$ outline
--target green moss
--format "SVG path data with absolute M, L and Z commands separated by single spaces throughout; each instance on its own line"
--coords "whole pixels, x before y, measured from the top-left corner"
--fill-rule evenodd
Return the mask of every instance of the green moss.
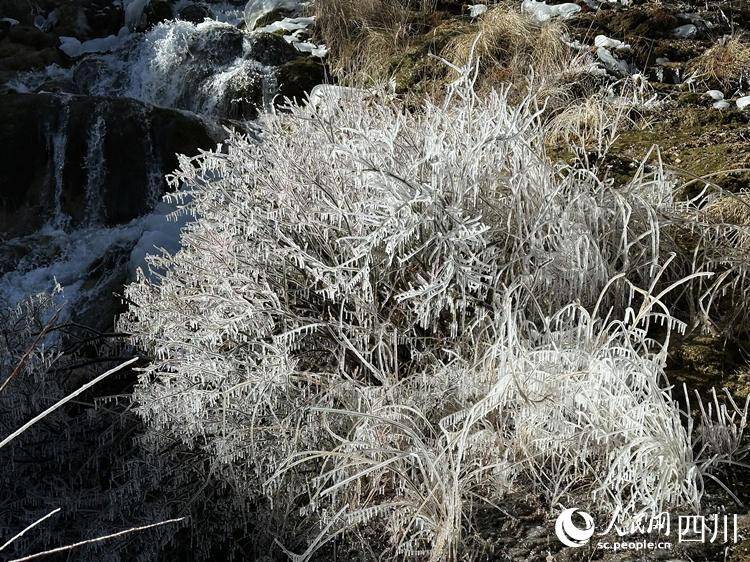
M 637 162 L 644 158 L 653 145 L 658 145 L 664 164 L 686 181 L 710 175 L 709 180 L 732 191 L 750 187 L 750 176 L 747 172 L 723 173 L 729 170 L 748 167 L 750 160 L 746 138 L 750 116 L 738 111 L 720 111 L 704 106 L 687 106 L 673 111 L 648 128 L 622 131 L 612 148 L 613 156 Z M 691 97 L 679 100 L 684 104 L 697 101 Z
M 466 24 L 453 20 L 449 20 L 425 33 L 412 38 L 408 47 L 401 51 L 391 56 L 386 65 L 388 77 L 394 77 L 397 94 L 419 92 L 443 84 L 448 68 L 432 55 L 439 55 L 445 48 L 450 40 L 466 32 Z
M 255 29 L 261 28 L 271 24 L 272 23 L 283 20 L 286 17 L 291 17 L 294 15 L 293 11 L 288 10 L 284 9 L 275 9 L 270 12 L 259 18 L 255 25 Z

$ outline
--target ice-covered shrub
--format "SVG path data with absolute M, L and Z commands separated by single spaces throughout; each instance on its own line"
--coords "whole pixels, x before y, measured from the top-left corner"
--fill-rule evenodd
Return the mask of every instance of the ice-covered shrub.
M 662 378 L 669 330 L 683 327 L 665 305 L 669 291 L 691 266 L 690 260 L 667 255 L 679 246 L 660 231 L 683 218 L 672 196 L 673 185 L 659 172 L 641 168 L 627 186 L 615 188 L 587 169 L 551 165 L 544 153 L 540 113 L 531 99 L 517 107 L 508 103 L 504 90 L 479 99 L 467 70 L 440 103 L 411 113 L 383 95 L 345 96 L 263 119 L 261 141 L 232 135 L 222 150 L 183 160 L 173 179 L 176 195 L 198 219 L 183 230 L 181 252 L 153 260 L 152 275 L 142 275 L 126 292 L 132 306 L 120 322 L 153 357 L 134 390 L 138 411 L 150 427 L 145 441 L 166 451 L 177 444 L 194 452 L 190 469 L 227 483 L 247 519 L 256 520 L 257 533 L 310 554 L 327 539 L 365 521 L 385 531 L 382 548 L 401 554 L 427 553 L 434 560 L 453 559 L 470 546 L 471 518 L 478 503 L 496 502 L 512 487 L 533 486 L 553 504 L 575 494 L 593 510 L 619 507 L 627 517 L 648 509 L 698 503 L 700 476 L 687 435 Z M 663 341 L 653 340 L 648 329 L 661 324 L 667 330 Z
M 663 388 L 665 348 L 648 340 L 643 320 L 656 318 L 651 303 L 628 313 L 625 321 L 602 322 L 578 306 L 570 305 L 544 321 L 539 332 L 516 311 L 523 290 L 510 291 L 493 314 L 492 342 L 478 360 L 456 359 L 428 373 L 407 378 L 389 387 L 366 387 L 358 390 L 359 397 L 345 409 L 319 408 L 322 425 L 337 417 L 353 420 L 350 433 L 337 435 L 333 450 L 302 452 L 290 458 L 276 478 L 304 463 L 326 459 L 313 483 L 312 508 L 335 514 L 337 529 L 384 518 L 393 553 L 410 557 L 426 553 L 432 560 L 455 559 L 472 542 L 465 532 L 477 507 L 503 505 L 503 496 L 516 487 L 531 486 L 553 506 L 574 497 L 579 502 L 594 499 L 593 508 L 607 515 L 619 509 L 628 518 L 673 506 L 698 507 L 702 485 L 690 441 L 668 391 Z

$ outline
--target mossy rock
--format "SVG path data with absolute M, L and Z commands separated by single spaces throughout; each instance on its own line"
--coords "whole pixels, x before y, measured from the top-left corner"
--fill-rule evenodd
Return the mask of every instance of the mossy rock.
M 287 98 L 302 102 L 305 100 L 306 96 L 315 86 L 324 82 L 326 74 L 325 67 L 323 64 L 313 57 L 302 56 L 280 66 L 277 71 L 278 89 L 280 95 L 278 99 L 278 104 L 282 103 L 283 98 Z
M 285 18 L 297 17 L 295 11 L 286 9 L 276 9 L 269 12 L 263 16 L 258 19 L 255 25 L 254 29 L 258 29 L 266 26 L 272 23 L 283 20 Z
M 465 23 L 454 20 L 449 20 L 422 35 L 412 38 L 411 43 L 404 51 L 394 54 L 388 62 L 386 71 L 389 77 L 394 77 L 396 92 L 400 94 L 421 91 L 431 86 L 441 86 L 449 71 L 448 67 L 431 55 L 439 55 L 446 47 L 450 40 L 466 32 L 467 27 Z
M 296 49 L 281 36 L 273 33 L 254 33 L 245 41 L 251 58 L 267 66 L 279 66 L 290 62 L 298 58 L 300 54 Z

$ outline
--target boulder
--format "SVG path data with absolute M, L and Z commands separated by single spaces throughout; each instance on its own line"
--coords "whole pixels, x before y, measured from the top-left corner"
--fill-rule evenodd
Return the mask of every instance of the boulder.
M 258 29 L 266 26 L 272 23 L 283 20 L 285 18 L 297 17 L 299 14 L 298 10 L 279 8 L 269 12 L 258 19 L 255 24 L 254 29 Z
M 50 34 L 42 31 L 32 26 L 20 25 L 16 25 L 9 30 L 7 39 L 13 43 L 36 49 L 41 49 L 53 47 L 57 46 L 57 38 Z
M 110 0 L 92 0 L 84 5 L 85 14 L 91 33 L 91 37 L 105 37 L 111 35 L 116 35 L 124 24 L 124 13 L 121 5 Z
M 0 40 L 0 71 L 25 71 L 43 68 L 49 64 L 61 62 L 61 57 L 57 50 L 57 39 L 53 36 L 39 30 L 32 26 L 18 24 L 11 27 Z
M 182 20 L 188 21 L 196 24 L 201 23 L 207 18 L 212 18 L 212 11 L 206 5 L 200 4 L 191 4 L 179 11 L 177 17 Z
M 142 31 L 147 30 L 161 22 L 170 20 L 174 18 L 172 6 L 168 0 L 153 0 L 145 7 L 143 15 L 144 25 Z
M 0 152 L 0 238 L 28 235 L 50 221 L 70 227 L 89 224 L 115 225 L 124 223 L 149 211 L 167 188 L 164 175 L 176 168 L 176 153 L 195 154 L 198 148 L 213 148 L 218 141 L 201 119 L 188 113 L 150 106 L 133 100 L 125 99 L 47 94 L 6 94 L 0 104 L 0 145 L 6 148 Z
M 18 21 L 23 25 L 32 25 L 34 17 L 33 9 L 33 4 L 27 0 L 0 0 L 0 17 L 14 19 Z
M 0 71 L 26 71 L 40 69 L 54 63 L 60 64 L 62 62 L 60 54 L 56 48 L 37 49 L 30 47 L 7 41 L 0 41 Z
M 289 62 L 299 57 L 299 52 L 289 43 L 282 37 L 276 34 L 268 33 L 257 33 L 250 36 L 247 42 L 247 52 L 249 57 L 267 66 L 279 66 Z
M 243 45 L 244 35 L 242 31 L 229 25 L 221 25 L 207 29 L 192 39 L 188 46 L 195 60 L 195 64 L 203 67 L 210 72 L 215 71 L 216 66 L 227 65 L 243 55 Z
M 277 71 L 278 91 L 277 103 L 281 105 L 283 99 L 287 98 L 302 102 L 306 99 L 307 94 L 317 85 L 325 82 L 325 66 L 315 58 L 305 56 L 301 56 L 280 66 Z

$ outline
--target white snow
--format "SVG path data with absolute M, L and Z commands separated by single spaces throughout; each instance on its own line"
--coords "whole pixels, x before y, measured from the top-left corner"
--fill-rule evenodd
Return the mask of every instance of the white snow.
M 297 18 L 285 18 L 255 30 L 257 32 L 262 32 L 273 33 L 279 31 L 284 31 L 293 32 L 282 36 L 286 41 L 294 46 L 299 52 L 308 53 L 315 57 L 324 58 L 328 52 L 326 45 L 317 45 L 303 39 L 302 35 L 306 33 L 309 27 L 313 25 L 315 21 L 315 17 L 299 17 Z
M 94 53 L 101 53 L 114 51 L 124 45 L 130 37 L 130 30 L 126 27 L 122 27 L 117 35 L 112 35 L 102 38 L 97 38 L 82 42 L 73 37 L 61 36 L 60 39 L 61 43 L 60 50 L 70 57 L 75 58 L 85 54 Z
M 475 18 L 485 13 L 488 9 L 486 5 L 482 4 L 476 4 L 474 5 L 469 5 L 469 15 L 471 18 Z
M 539 2 L 535 0 L 522 0 L 521 9 L 523 12 L 528 14 L 538 22 L 542 23 L 556 17 L 566 18 L 570 17 L 581 10 L 579 5 L 572 3 L 567 3 L 550 6 L 545 1 Z
M 678 27 L 673 30 L 673 35 L 678 38 L 683 38 L 687 39 L 689 38 L 693 38 L 697 35 L 698 31 L 697 27 L 693 24 L 686 24 Z
M 745 96 L 737 99 L 736 102 L 738 109 L 743 110 L 747 108 L 750 108 L 750 96 Z
M 725 110 L 723 109 L 728 109 L 731 105 L 730 103 L 724 100 L 721 100 L 714 102 L 712 106 L 714 109 Z
M 724 98 L 724 93 L 718 90 L 709 90 L 704 94 L 708 97 L 716 101 L 725 99 Z
M 327 46 L 323 45 L 317 45 L 310 42 L 298 42 L 292 41 L 292 45 L 300 52 L 304 53 L 308 53 L 312 56 L 322 58 L 326 56 L 328 52 Z
M 254 29 L 257 21 L 265 15 L 274 10 L 283 9 L 291 10 L 296 9 L 299 5 L 299 0 L 249 0 L 245 7 L 245 18 L 246 28 L 250 30 Z
M 610 38 L 604 35 L 597 35 L 595 38 L 594 43 L 596 47 L 601 47 L 609 49 L 613 49 L 621 51 L 625 51 L 630 50 L 631 46 L 624 42 L 616 39 Z
M 364 89 L 344 86 L 324 84 L 314 86 L 308 97 L 308 102 L 311 107 L 319 109 L 325 108 L 329 109 L 338 106 L 341 101 L 361 100 L 372 96 L 372 92 Z
M 279 21 L 274 22 L 266 26 L 256 29 L 257 32 L 262 32 L 273 33 L 280 30 L 293 32 L 291 31 L 303 30 L 308 28 L 314 24 L 315 18 L 313 17 L 300 17 L 298 18 L 285 18 Z

